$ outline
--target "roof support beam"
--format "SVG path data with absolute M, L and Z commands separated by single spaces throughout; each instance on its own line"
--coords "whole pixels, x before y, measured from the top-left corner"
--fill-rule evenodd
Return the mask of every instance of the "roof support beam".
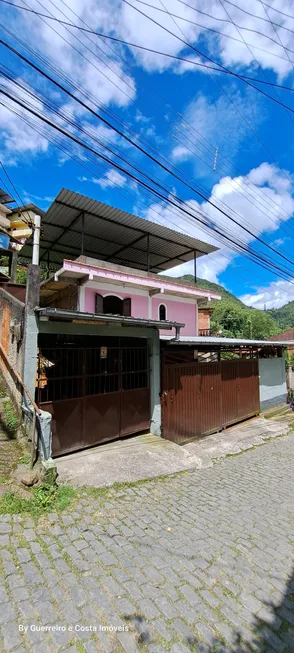
M 54 247 L 60 240 L 65 233 L 76 223 L 83 214 L 83 211 L 79 211 L 77 215 L 74 218 L 69 225 L 63 228 L 61 233 L 53 243 L 51 243 L 51 247 Z M 44 252 L 40 258 L 41 261 L 43 257 L 45 253 Z
M 63 249 L 55 250 L 55 253 L 61 255 L 61 260 L 71 256 L 71 253 L 66 249 L 66 245 L 58 245 L 58 247 Z M 43 248 L 42 243 L 48 243 L 49 246 L 54 254 L 54 250 L 53 248 L 54 242 L 42 239 L 41 247 L 44 251 L 41 257 L 42 258 L 48 250 L 47 246 L 45 249 Z M 126 266 L 129 262 L 131 265 L 131 267 L 138 267 L 138 262 L 129 259 L 124 262 Z M 87 254 L 97 259 L 97 252 L 93 252 L 87 249 Z M 70 246 L 71 251 L 76 250 L 77 254 L 75 255 L 78 257 L 80 253 L 80 249 L 76 247 Z M 159 272 L 163 271 L 160 267 L 154 266 L 153 270 L 154 269 Z M 106 259 L 109 261 L 116 258 L 115 256 L 110 256 Z M 30 259 L 31 257 L 22 255 L 22 258 Z M 120 259 L 117 260 L 120 261 Z M 60 263 L 55 263 L 58 264 Z
M 165 243 L 167 242 L 167 238 L 164 237 L 157 234 L 154 234 L 148 231 L 148 229 L 144 230 L 137 227 L 133 227 L 127 224 L 122 224 L 123 228 L 131 230 L 132 232 L 136 231 L 139 233 L 147 235 L 149 233 L 157 239 L 161 240 Z M 113 220 L 96 214 L 90 211 L 85 210 L 85 216 L 90 215 L 98 219 L 106 221 L 116 225 L 120 225 L 119 221 Z M 77 207 L 71 205 L 61 201 L 62 200 L 55 199 L 54 202 L 63 206 L 77 210 Z M 168 243 L 171 243 L 179 247 L 179 245 L 185 249 L 186 245 L 178 242 L 178 241 L 168 238 Z M 208 253 L 203 251 L 198 247 L 198 251 L 204 254 Z M 193 252 L 193 249 L 188 250 Z M 148 224 L 148 221 L 145 222 Z
M 145 233 L 144 235 L 141 235 L 134 240 L 132 241 L 128 244 L 121 247 L 111 255 L 116 257 L 127 249 L 128 249 L 132 247 L 139 242 L 145 238 L 147 238 L 146 237 Z M 143 250 L 138 250 L 143 252 L 145 251 Z
M 180 257 L 191 253 L 195 251 L 194 249 L 188 249 L 179 256 L 171 257 L 172 258 L 167 258 L 161 261 L 157 264 L 157 266 L 161 266 L 162 265 L 170 262 L 179 260 L 181 262 L 186 262 L 184 263 L 190 262 Z M 206 252 L 202 252 L 200 253 L 207 254 L 207 252 Z M 153 265 L 152 268 L 150 269 L 153 269 Z

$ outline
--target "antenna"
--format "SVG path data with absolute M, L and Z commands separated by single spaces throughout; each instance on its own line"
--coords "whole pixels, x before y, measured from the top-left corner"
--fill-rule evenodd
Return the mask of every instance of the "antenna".
M 216 147 L 214 157 L 213 167 L 213 171 L 216 171 L 217 158 L 218 154 L 218 147 Z

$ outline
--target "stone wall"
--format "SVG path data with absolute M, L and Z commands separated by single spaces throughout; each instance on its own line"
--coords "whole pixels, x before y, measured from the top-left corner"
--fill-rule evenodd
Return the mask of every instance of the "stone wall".
M 23 332 L 24 324 L 24 303 L 2 288 L 0 288 L 0 341 L 5 353 L 12 368 L 22 377 L 24 360 L 24 336 Z M 21 394 L 20 390 L 16 385 L 1 355 L 0 356 L 0 368 L 5 381 L 9 389 L 11 395 L 18 407 L 20 407 L 21 399 Z
M 288 389 L 290 389 L 294 390 L 294 367 L 292 366 L 288 366 L 287 369 L 287 385 Z

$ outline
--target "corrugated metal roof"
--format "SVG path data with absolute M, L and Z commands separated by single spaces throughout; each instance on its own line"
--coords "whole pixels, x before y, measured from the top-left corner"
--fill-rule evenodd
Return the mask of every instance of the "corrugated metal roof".
M 121 210 L 66 189 L 62 189 L 42 219 L 42 226 L 40 256 L 41 260 L 47 260 L 47 252 L 50 252 L 50 262 L 61 263 L 64 258 L 74 259 L 82 254 L 139 269 L 147 270 L 147 243 L 149 237 L 149 259 L 151 272 L 159 272 L 193 259 L 195 250 L 197 257 L 216 251 L 217 248 L 192 237 L 149 221 Z M 32 258 L 32 242 L 29 238 L 22 250 L 22 257 Z M 82 252 L 82 231 L 84 231 L 83 246 Z
M 151 319 L 129 317 L 125 316 L 108 314 L 89 313 L 66 309 L 46 307 L 42 308 L 37 308 L 36 313 L 41 317 L 47 317 L 55 319 L 65 319 L 86 322 L 97 322 L 99 323 L 104 322 L 107 324 L 121 324 L 124 326 L 139 326 L 150 327 L 160 329 L 170 329 L 174 328 L 179 329 L 184 327 L 185 324 L 174 321 L 162 321 Z
M 229 345 L 244 346 L 248 345 L 263 346 L 287 346 L 290 344 L 294 345 L 294 341 L 264 340 L 239 339 L 235 338 L 213 337 L 197 336 L 199 337 L 187 336 L 180 336 L 179 340 L 175 341 L 169 336 L 161 336 L 161 340 L 169 341 L 170 344 L 179 344 L 212 345 Z

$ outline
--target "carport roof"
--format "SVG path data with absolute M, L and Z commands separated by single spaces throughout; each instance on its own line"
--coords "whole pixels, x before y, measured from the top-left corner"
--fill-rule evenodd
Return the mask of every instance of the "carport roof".
M 42 226 L 40 248 L 40 260 L 46 260 L 50 255 L 50 263 L 62 264 L 63 259 L 74 259 L 82 254 L 97 259 L 157 273 L 194 259 L 194 251 L 197 258 L 212 252 L 218 249 L 193 237 L 139 217 L 66 189 L 62 189 L 42 218 Z M 25 243 L 21 253 L 22 257 L 32 259 L 32 238 Z
M 171 321 L 162 321 L 149 319 L 128 317 L 119 315 L 88 313 L 65 309 L 45 307 L 36 309 L 36 311 L 40 317 L 63 320 L 76 321 L 74 322 L 81 321 L 84 323 L 91 322 L 110 324 L 120 324 L 123 326 L 136 326 L 151 327 L 159 329 L 170 329 L 174 328 L 177 330 L 185 326 L 183 323 Z
M 161 340 L 168 341 L 168 344 L 174 344 L 178 345 L 182 344 L 193 345 L 201 345 L 224 346 L 224 345 L 231 346 L 261 346 L 280 346 L 287 347 L 290 343 L 290 345 L 294 345 L 294 341 L 264 340 L 240 339 L 235 338 L 215 337 L 210 337 L 200 336 L 196 337 L 190 336 L 182 336 L 177 340 L 172 339 L 170 336 L 160 336 Z

